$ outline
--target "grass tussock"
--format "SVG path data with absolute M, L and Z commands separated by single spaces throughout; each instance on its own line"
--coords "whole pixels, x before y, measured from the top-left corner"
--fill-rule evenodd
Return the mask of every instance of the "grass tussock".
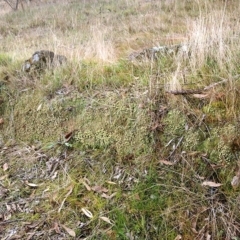
M 18 11 L 1 12 L 0 39 L 0 234 L 1 238 L 41 239 L 217 239 L 236 240 L 240 236 L 239 193 L 239 116 L 240 102 L 238 97 L 239 89 L 239 28 L 238 13 L 240 6 L 238 2 L 210 1 L 96 1 L 85 1 L 33 2 Z M 25 73 L 21 71 L 22 63 L 36 51 L 43 49 L 51 50 L 68 58 L 67 64 L 54 69 Z M 131 62 L 127 58 L 131 52 L 166 45 L 170 45 L 186 44 L 186 50 L 165 52 L 160 57 Z

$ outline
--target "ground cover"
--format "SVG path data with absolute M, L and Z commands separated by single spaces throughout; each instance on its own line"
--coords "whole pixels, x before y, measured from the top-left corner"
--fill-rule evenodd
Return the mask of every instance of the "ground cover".
M 2 239 L 192 239 L 240 239 L 239 196 L 239 148 L 239 89 L 240 85 L 239 54 L 239 25 L 238 14 L 240 7 L 239 1 L 138 1 L 43 1 L 39 4 L 33 4 L 17 11 L 1 12 L 0 25 L 0 177 L 0 235 Z M 66 56 L 69 61 L 66 65 L 39 73 L 24 73 L 21 69 L 22 64 L 37 50 L 46 49 Z M 170 46 L 184 43 L 187 47 L 186 53 L 170 52 L 155 58 L 128 59 L 130 54 L 161 46 Z

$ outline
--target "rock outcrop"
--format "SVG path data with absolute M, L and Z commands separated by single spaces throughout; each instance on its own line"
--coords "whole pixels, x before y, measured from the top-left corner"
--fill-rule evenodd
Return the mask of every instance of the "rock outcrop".
M 61 65 L 67 62 L 67 58 L 65 56 L 61 55 L 54 54 L 54 52 L 46 50 L 39 50 L 41 51 L 36 51 L 32 56 L 31 58 L 26 60 L 23 65 L 22 70 L 26 72 L 35 71 L 41 71 L 47 69 L 51 69 Z
M 190 51 L 189 50 L 189 46 L 186 44 L 177 44 L 179 45 L 161 46 L 157 46 L 150 48 L 143 49 L 142 51 L 134 52 L 129 55 L 128 58 L 131 61 L 150 61 L 148 60 L 154 61 L 159 59 L 164 56 L 170 55 L 170 56 L 174 55 L 172 56 L 189 56 Z

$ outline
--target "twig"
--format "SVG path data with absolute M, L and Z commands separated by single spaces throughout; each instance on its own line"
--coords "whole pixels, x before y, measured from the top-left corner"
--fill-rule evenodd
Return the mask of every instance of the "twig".
M 171 158 L 171 157 L 175 152 L 181 143 L 184 137 L 183 135 L 179 140 L 177 144 L 174 148 L 173 150 L 168 157 L 168 159 Z
M 218 85 L 225 83 L 229 81 L 228 79 L 226 79 L 222 80 L 222 81 L 211 84 L 210 85 L 205 87 L 203 90 L 204 91 L 206 91 Z
M 171 91 L 167 91 L 165 92 L 170 93 L 175 95 L 179 95 L 196 94 L 200 94 L 204 92 L 221 84 L 227 83 L 230 80 L 228 79 L 223 79 L 223 80 L 209 85 L 201 89 L 193 89 L 187 90 Z M 233 77 L 232 76 L 232 80 L 235 80 L 240 77 L 240 74 L 237 75 Z
M 21 221 L 25 221 L 27 219 L 17 219 L 13 220 L 8 220 L 1 222 L 0 221 L 0 225 L 4 225 L 10 223 Z
M 171 91 L 165 91 L 168 93 L 176 95 L 180 95 L 195 94 L 200 94 L 205 90 L 201 89 L 194 89 L 196 90 L 192 89 L 194 90 L 185 90 Z

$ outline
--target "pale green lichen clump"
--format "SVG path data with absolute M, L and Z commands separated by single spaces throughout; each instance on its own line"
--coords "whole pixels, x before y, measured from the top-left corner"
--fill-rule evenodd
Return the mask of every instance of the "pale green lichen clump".
M 177 137 L 181 137 L 185 133 L 186 119 L 184 115 L 179 110 L 175 109 L 171 110 L 170 110 L 165 118 L 164 117 L 163 123 L 165 127 L 164 128 L 164 133 L 165 141 L 167 142 Z
M 77 116 L 77 126 L 78 130 L 74 137 L 74 145 L 84 150 L 91 149 L 110 149 L 116 152 L 119 157 L 129 154 L 139 155 L 142 153 L 151 151 L 149 147 L 149 134 L 148 125 L 150 121 L 149 116 L 144 110 L 137 108 L 136 99 L 131 102 L 127 102 L 125 98 L 118 99 L 118 94 L 112 93 L 110 98 L 105 98 L 94 103 L 94 107 L 100 110 L 93 111 L 91 109 L 85 109 L 82 113 Z M 102 108 L 103 102 L 106 107 Z
M 235 158 L 233 151 L 231 150 L 230 143 L 236 132 L 236 128 L 233 124 L 229 124 L 220 128 L 213 128 L 211 131 L 211 135 L 204 141 L 203 145 L 205 149 L 205 151 L 209 153 L 210 157 L 210 160 L 217 163 L 222 162 L 228 162 L 234 160 Z
M 88 129 L 84 132 L 82 132 L 80 131 L 75 134 L 74 140 L 84 149 L 104 149 L 108 147 L 113 141 L 111 134 L 109 134 L 103 129 L 99 129 L 95 131 L 90 131 L 92 130 Z
M 183 146 L 184 144 L 184 149 L 186 149 L 188 151 L 196 151 L 198 146 L 201 139 L 200 133 L 199 130 L 192 127 L 192 128 L 189 129 L 186 133 L 184 139 Z

